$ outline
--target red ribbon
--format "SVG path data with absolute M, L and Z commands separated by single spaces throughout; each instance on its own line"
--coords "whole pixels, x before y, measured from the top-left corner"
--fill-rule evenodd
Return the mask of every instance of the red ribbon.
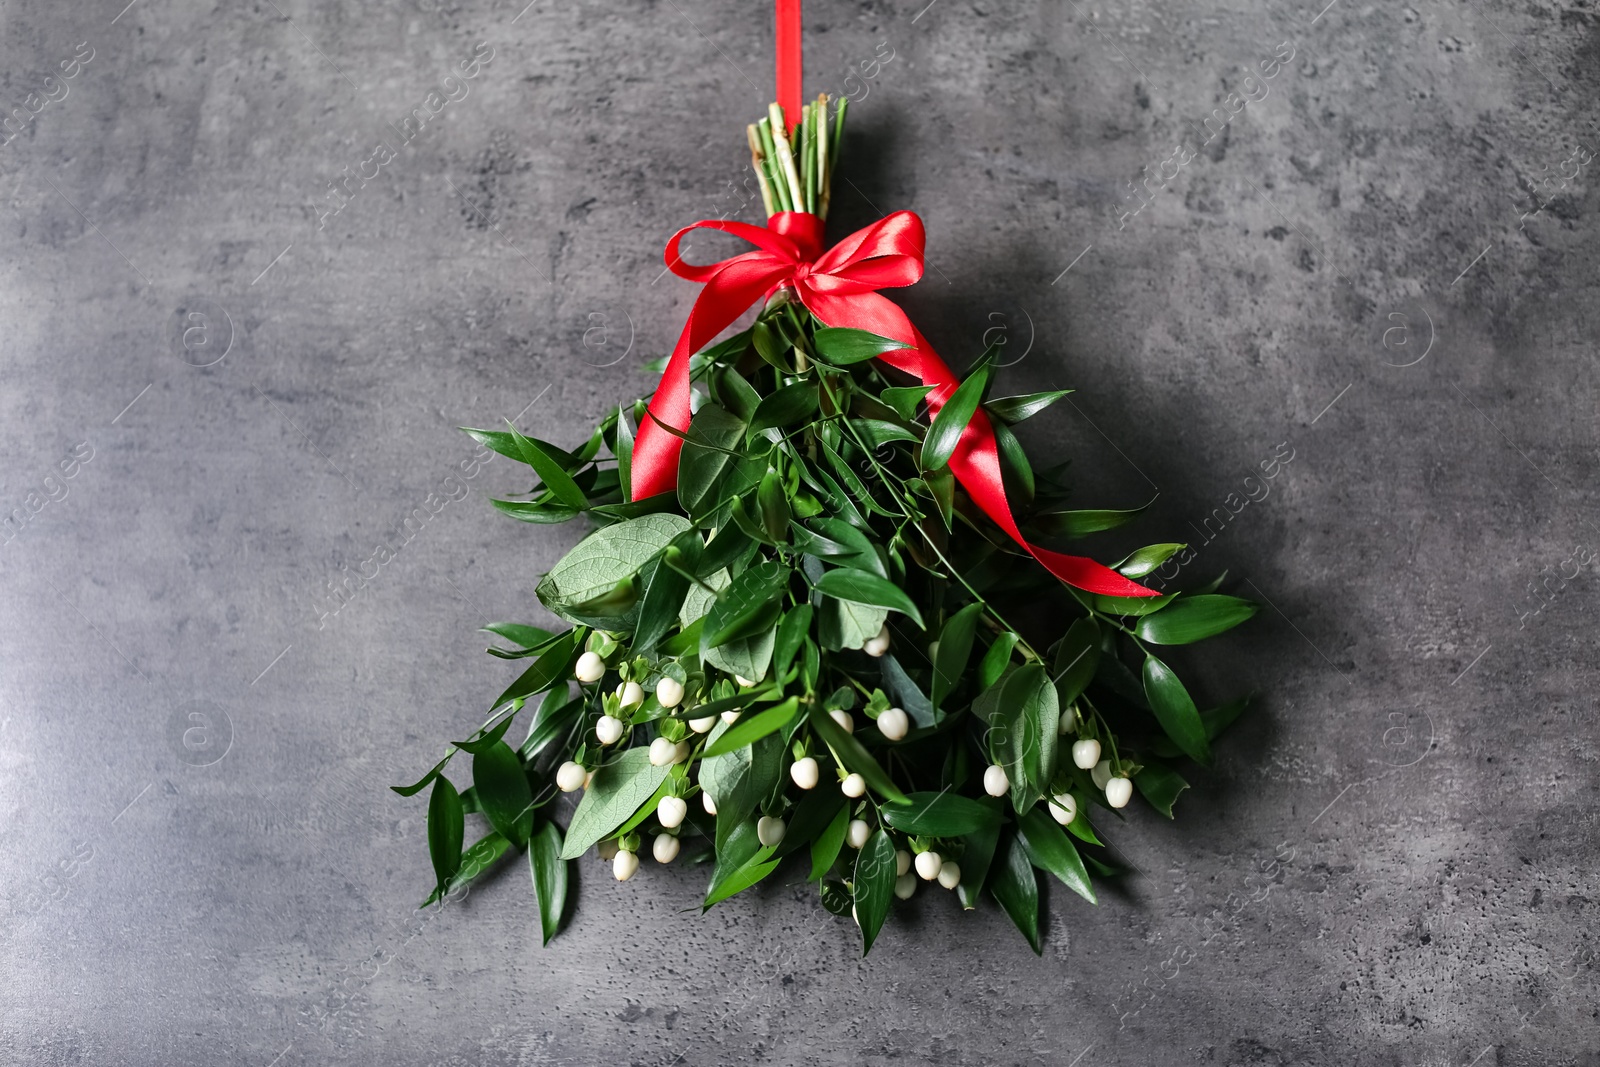
M 878 357 L 932 388 L 926 398 L 932 417 L 952 395 L 960 382 L 898 306 L 875 290 L 912 284 L 922 276 L 925 238 L 922 221 L 912 212 L 902 210 L 856 232 L 822 253 L 822 220 L 805 212 L 778 213 L 764 228 L 741 222 L 705 219 L 677 232 L 665 248 L 668 267 L 678 276 L 703 284 L 639 431 L 632 460 L 632 494 L 637 500 L 675 489 L 681 439 L 665 431 L 657 421 L 684 433 L 690 425 L 690 359 L 750 307 L 782 286 L 791 286 L 805 308 L 827 325 L 864 330 L 908 345 Z M 1098 594 L 1141 597 L 1159 595 L 1095 561 L 1030 545 L 1019 529 L 1006 496 L 995 435 L 986 412 L 980 407 L 960 438 L 949 461 L 950 469 L 975 504 L 1053 574 L 1071 586 Z M 725 231 L 748 241 L 758 249 L 704 266 L 683 263 L 678 250 L 685 235 L 701 228 Z
M 800 0 L 776 0 L 776 29 L 775 40 L 776 62 L 776 99 L 783 110 L 788 134 L 801 119 L 802 67 L 801 8 Z

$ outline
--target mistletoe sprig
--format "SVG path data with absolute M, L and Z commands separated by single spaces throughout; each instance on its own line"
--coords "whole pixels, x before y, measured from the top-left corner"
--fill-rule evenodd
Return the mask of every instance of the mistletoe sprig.
M 1168 818 L 1185 783 L 1179 761 L 1209 762 L 1213 739 L 1244 710 L 1245 700 L 1202 712 L 1162 651 L 1223 633 L 1251 617 L 1257 605 L 1208 588 L 1141 599 L 1095 595 L 1060 584 L 971 503 L 948 467 L 958 439 L 981 405 L 995 426 L 1007 487 L 1028 540 L 1085 537 L 1132 521 L 1141 510 L 1070 510 L 1061 466 L 1035 471 L 1012 427 L 1061 399 L 1065 390 L 992 398 L 997 350 L 982 352 L 948 401 L 929 419 L 924 386 L 896 382 L 878 357 L 899 342 L 821 323 L 780 288 L 748 329 L 693 357 L 695 413 L 683 440 L 676 492 L 634 501 L 630 485 L 634 427 L 650 416 L 642 400 L 610 412 L 583 446 L 570 451 L 515 430 L 467 430 L 482 445 L 528 466 L 537 480 L 528 493 L 493 505 L 525 523 L 561 523 L 583 515 L 597 527 L 546 574 L 534 592 L 566 630 L 495 623 L 498 658 L 533 661 L 492 704 L 489 718 L 402 795 L 430 789 L 427 836 L 437 884 L 429 903 L 472 880 L 513 850 L 527 850 L 546 943 L 559 930 L 566 904 L 567 863 L 596 846 L 620 881 L 635 876 L 646 841 L 655 862 L 708 861 L 706 909 L 789 868 L 815 884 L 828 911 L 855 919 L 868 952 L 896 899 L 909 899 L 924 880 L 954 891 L 965 909 L 992 897 L 1039 952 L 1042 872 L 1094 903 L 1093 876 L 1115 876 L 1094 816 L 1127 807 L 1136 792 Z M 827 137 L 828 101 L 822 98 L 795 132 L 789 164 L 766 147 L 782 113 L 752 135 L 778 173 L 794 172 L 807 205 L 831 170 Z M 1133 580 L 1150 574 L 1184 545 L 1141 547 L 1114 566 Z M 470 756 L 471 786 L 459 792 L 446 773 Z M 466 816 L 482 816 L 488 832 L 464 849 Z M 581 795 L 563 831 L 555 819 L 562 793 Z M 505 736 L 520 717 L 526 738 L 514 747 Z

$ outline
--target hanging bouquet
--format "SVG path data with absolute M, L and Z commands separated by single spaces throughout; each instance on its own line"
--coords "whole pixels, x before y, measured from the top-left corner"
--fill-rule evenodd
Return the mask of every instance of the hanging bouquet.
M 699 222 L 750 241 L 756 250 L 704 267 L 680 261 L 681 230 L 666 247 L 669 267 L 704 286 L 652 401 L 620 405 L 574 451 L 508 429 L 466 431 L 485 446 L 530 467 L 537 481 L 525 496 L 493 504 L 520 521 L 551 524 L 585 516 L 596 528 L 544 576 L 534 593 L 566 630 L 496 623 L 497 658 L 533 661 L 492 703 L 488 720 L 401 795 L 429 789 L 428 837 L 438 900 L 516 850 L 527 850 L 546 942 L 564 919 L 567 863 L 595 847 L 620 881 L 634 878 L 643 861 L 707 863 L 706 909 L 773 876 L 809 878 L 829 912 L 854 918 L 868 951 L 893 905 L 927 882 L 952 891 L 966 909 L 991 896 L 1039 951 L 1040 871 L 1094 902 L 1093 877 L 1115 875 L 1096 820 L 1140 797 L 1167 817 L 1185 785 L 1177 761 L 1208 762 L 1213 738 L 1243 710 L 1244 701 L 1202 712 L 1160 650 L 1217 635 L 1250 618 L 1257 606 L 1208 588 L 1160 596 L 1137 583 L 1184 546 L 1170 543 L 1142 547 L 1111 567 L 1039 546 L 1037 540 L 1082 537 L 1129 522 L 1139 511 L 1069 510 L 1061 465 L 1035 470 L 1011 427 L 1053 405 L 1066 391 L 994 397 L 995 349 L 979 354 L 959 379 L 880 288 L 912 284 L 922 273 L 923 229 L 916 215 L 900 211 L 824 250 L 822 238 L 847 105 L 822 97 L 802 108 L 792 131 L 779 104 L 746 132 L 769 223 Z M 712 341 L 757 304 L 754 323 L 713 345 Z M 464 849 L 466 817 L 476 815 L 488 832 Z M 562 794 L 578 796 L 562 830 Z M 452 771 L 470 772 L 471 787 L 457 790 Z M 524 739 L 506 740 L 519 719 Z

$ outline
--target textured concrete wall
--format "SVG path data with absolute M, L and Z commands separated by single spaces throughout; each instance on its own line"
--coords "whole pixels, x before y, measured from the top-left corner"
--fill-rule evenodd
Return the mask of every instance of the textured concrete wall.
M 1095 908 L 1054 892 L 1045 955 L 1035 959 L 997 911 L 963 916 L 946 893 L 923 892 L 891 922 L 870 961 L 804 886 L 776 886 L 696 916 L 700 872 L 654 869 L 623 887 L 587 861 L 570 930 L 542 951 L 525 871 L 515 867 L 443 912 L 413 912 L 428 883 L 422 804 L 384 789 L 426 768 L 510 674 L 472 631 L 487 619 L 538 619 L 532 582 L 578 535 L 500 520 L 484 500 L 522 485 L 504 459 L 477 466 L 458 426 L 516 416 L 554 440 L 576 440 L 607 405 L 650 387 L 639 362 L 670 347 L 693 290 L 660 270 L 663 240 L 691 219 L 756 215 L 742 193 L 741 127 L 770 96 L 770 9 L 726 0 L 463 0 L 19 2 L 0 8 L 3 102 L 37 111 L 0 151 L 0 507 L 12 514 L 0 559 L 0 1061 L 25 1065 L 596 1064 L 1596 1064 L 1597 799 L 1595 226 L 1600 38 L 1591 4 L 1257 0 L 1230 5 L 1052 0 L 808 5 L 808 85 L 857 97 L 834 231 L 913 207 L 929 226 L 929 276 L 903 300 L 952 361 L 1006 336 L 1014 389 L 1079 389 L 1026 435 L 1040 454 L 1073 459 L 1086 504 L 1156 504 L 1135 539 L 1208 541 L 1184 580 L 1226 569 L 1269 609 L 1193 666 L 1209 695 L 1264 694 L 1168 823 L 1141 809 L 1109 832 L 1137 874 Z M 341 608 L 331 587 L 417 512 L 408 542 Z M 1249 473 L 1290 452 L 1265 499 L 1240 505 Z M 438 90 L 441 112 L 418 130 L 401 122 Z

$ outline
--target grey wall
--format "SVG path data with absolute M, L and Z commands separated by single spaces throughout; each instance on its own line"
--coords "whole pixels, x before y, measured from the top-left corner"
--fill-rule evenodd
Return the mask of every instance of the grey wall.
M 540 619 L 531 586 L 579 531 L 522 527 L 491 512 L 487 496 L 524 487 L 504 459 L 486 464 L 337 615 L 327 592 L 433 495 L 474 451 L 454 427 L 514 417 L 552 440 L 576 441 L 609 404 L 650 388 L 639 361 L 670 348 L 694 290 L 660 271 L 664 239 L 698 217 L 742 216 L 740 129 L 770 97 L 770 11 L 764 3 L 469 0 L 55 3 L 27 0 L 0 9 L 4 102 L 61 90 L 1 152 L 0 507 L 18 517 L 0 560 L 0 1061 L 32 1065 L 944 1063 L 957 1064 L 1596 1064 L 1596 998 L 1595 409 L 1596 20 L 1590 5 L 1269 0 L 1222 4 L 956 1 L 808 5 L 808 86 L 857 96 L 835 236 L 892 209 L 915 208 L 929 227 L 928 276 L 903 302 L 954 362 L 1003 334 L 1015 345 L 1009 389 L 1077 388 L 1027 435 L 1039 455 L 1072 459 L 1087 507 L 1156 503 L 1137 537 L 1186 540 L 1284 443 L 1293 461 L 1205 547 L 1184 580 L 1228 570 L 1264 614 L 1192 666 L 1213 700 L 1255 687 L 1263 697 L 1168 823 L 1142 809 L 1108 831 L 1137 874 L 1095 908 L 1055 892 L 1045 955 L 1035 959 L 997 912 L 961 915 L 949 894 L 925 891 L 891 923 L 870 961 L 804 886 L 774 887 L 697 916 L 698 871 L 649 869 L 624 887 L 586 860 L 571 929 L 542 951 L 525 870 L 516 867 L 443 912 L 413 912 L 429 883 L 421 802 L 392 795 L 470 727 L 511 669 L 481 654 L 486 619 Z M 391 128 L 482 42 L 494 57 L 408 145 Z M 397 153 L 320 226 L 330 180 L 360 171 L 382 139 Z M 83 42 L 94 56 L 68 81 L 45 81 Z M 1129 185 L 1149 167 L 1151 204 L 1136 213 Z

